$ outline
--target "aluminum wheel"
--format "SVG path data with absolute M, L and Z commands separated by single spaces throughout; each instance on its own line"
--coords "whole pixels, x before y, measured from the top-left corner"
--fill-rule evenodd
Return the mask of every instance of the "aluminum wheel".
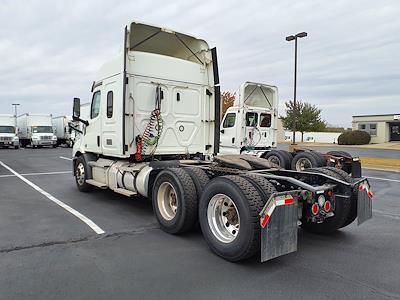
M 279 157 L 274 155 L 272 155 L 267 158 L 267 159 L 269 162 L 274 164 L 280 167 L 281 165 Z
M 169 182 L 165 182 L 160 185 L 160 186 L 157 193 L 157 202 L 159 211 L 161 215 L 164 219 L 169 221 L 173 219 L 176 215 L 178 206 L 178 201 L 177 194 L 173 186 Z
M 208 223 L 211 230 L 214 236 L 220 241 L 224 243 L 230 243 L 235 240 L 239 232 L 240 226 L 240 218 L 238 210 L 235 204 L 229 196 L 222 194 L 218 194 L 212 197 L 208 205 L 207 212 Z
M 312 168 L 312 162 L 307 158 L 300 158 L 296 163 L 296 170 L 299 171 L 304 171 L 305 169 Z
M 83 163 L 80 162 L 77 166 L 76 169 L 75 174 L 76 180 L 79 185 L 83 185 L 85 182 L 85 169 Z

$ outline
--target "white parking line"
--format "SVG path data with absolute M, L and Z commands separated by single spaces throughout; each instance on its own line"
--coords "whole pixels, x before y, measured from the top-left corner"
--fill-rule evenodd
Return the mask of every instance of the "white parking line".
M 392 179 L 385 178 L 373 177 L 367 177 L 365 178 L 372 179 L 386 181 L 395 182 L 400 183 L 400 180 Z
M 11 168 L 0 161 L 0 165 L 1 165 L 20 179 L 33 188 L 61 207 L 78 218 L 85 223 L 94 231 L 98 234 L 101 234 L 106 233 L 102 229 L 91 220 L 71 207 L 56 198 L 33 183 L 15 171 Z
M 65 174 L 72 173 L 72 171 L 60 171 L 56 172 L 52 172 L 34 173 L 24 173 L 19 175 L 25 176 L 29 176 L 44 175 L 50 175 L 61 174 Z M 0 178 L 12 177 L 16 177 L 16 175 L 12 174 L 8 174 L 6 175 L 0 175 Z
M 72 161 L 72 158 L 69 158 L 61 156 L 58 158 L 62 159 Z

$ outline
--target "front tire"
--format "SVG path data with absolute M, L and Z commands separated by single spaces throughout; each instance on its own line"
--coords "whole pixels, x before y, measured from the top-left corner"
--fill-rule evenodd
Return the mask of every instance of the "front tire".
M 186 171 L 182 168 L 170 168 L 160 172 L 156 178 L 153 186 L 152 195 L 152 205 L 157 219 L 162 229 L 166 232 L 173 234 L 180 234 L 188 231 L 192 229 L 197 221 L 198 205 L 196 189 L 192 179 Z
M 75 171 L 75 180 L 79 191 L 84 192 L 89 192 L 93 190 L 93 186 L 87 183 L 86 180 L 88 179 L 87 174 L 88 174 L 87 169 L 88 167 L 86 162 L 83 156 L 79 156 L 76 160 L 75 164 L 76 164 L 74 169 Z
M 243 260 L 251 257 L 260 251 L 260 234 L 259 214 L 263 206 L 262 199 L 259 193 L 252 183 L 248 179 L 234 175 L 214 178 L 208 183 L 202 195 L 199 205 L 199 219 L 204 238 L 213 252 L 227 260 L 233 262 Z

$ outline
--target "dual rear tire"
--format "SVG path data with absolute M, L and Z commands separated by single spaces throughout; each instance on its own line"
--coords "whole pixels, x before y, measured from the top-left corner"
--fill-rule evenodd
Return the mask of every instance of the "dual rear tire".
M 262 177 L 254 175 L 236 176 L 238 175 L 221 176 L 210 180 L 202 169 L 195 168 L 170 168 L 160 172 L 155 180 L 152 193 L 152 204 L 157 219 L 162 229 L 168 233 L 177 234 L 186 232 L 193 228 L 197 221 L 199 221 L 204 238 L 213 252 L 229 261 L 240 261 L 253 256 L 260 251 L 261 230 L 259 222 L 259 213 L 270 196 L 275 190 L 272 184 Z

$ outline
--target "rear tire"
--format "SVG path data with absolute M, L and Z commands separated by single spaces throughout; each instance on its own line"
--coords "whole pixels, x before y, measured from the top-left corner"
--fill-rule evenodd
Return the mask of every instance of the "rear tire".
M 153 186 L 152 195 L 152 203 L 155 214 L 161 228 L 166 232 L 173 234 L 178 234 L 186 232 L 192 229 L 198 218 L 198 203 L 195 185 L 189 174 L 182 168 L 169 168 L 160 172 L 156 178 Z
M 345 227 L 351 224 L 357 217 L 358 198 L 358 194 L 357 190 L 353 190 L 355 191 L 352 191 L 351 202 L 350 212 L 348 217 L 345 222 L 341 227 Z M 343 180 L 349 183 L 352 183 L 353 181 L 352 177 L 346 172 L 343 170 L 333 167 L 326 167 L 326 169 L 330 170 L 336 173 L 343 178 Z
M 311 222 L 307 220 L 307 212 L 303 209 L 302 223 L 301 227 L 305 230 L 311 232 L 321 234 L 328 234 L 333 232 L 342 227 L 348 218 L 350 214 L 351 206 L 351 201 L 346 200 L 342 199 L 336 199 L 335 204 L 335 209 L 334 216 L 325 219 L 323 223 L 317 223 Z M 344 179 L 341 176 L 335 172 L 326 168 L 315 168 L 307 170 L 316 173 L 324 174 L 337 179 L 342 180 Z M 307 209 L 307 204 L 303 207 Z
M 294 157 L 291 164 L 291 169 L 294 170 L 299 171 L 303 171 L 310 168 L 315 168 L 322 167 L 322 165 L 321 161 L 316 155 L 311 152 L 298 152 Z
M 251 182 L 247 179 L 234 175 L 213 178 L 207 185 L 199 202 L 199 219 L 204 238 L 213 252 L 227 260 L 233 262 L 243 260 L 251 257 L 260 251 L 260 233 L 259 214 L 263 206 L 262 200 L 260 194 Z
M 277 165 L 282 168 L 286 169 L 290 169 L 291 163 L 290 158 L 284 153 L 278 150 L 271 150 L 264 155 L 263 158 L 267 159 L 269 162 Z
M 205 171 L 199 168 L 193 167 L 186 167 L 188 168 L 184 168 L 184 169 L 190 176 L 195 186 L 196 190 L 197 198 L 200 199 L 201 195 L 204 190 L 204 188 L 209 181 L 210 180 Z
M 265 178 L 262 178 L 264 177 L 253 174 L 248 174 L 241 176 L 243 177 L 250 181 L 253 185 L 259 192 L 259 193 L 262 197 L 262 202 L 264 206 L 272 194 L 276 192 L 276 189 L 274 185 Z
M 93 190 L 93 186 L 87 183 L 86 180 L 88 179 L 87 174 L 88 174 L 87 169 L 88 167 L 86 162 L 83 156 L 80 156 L 76 159 L 74 171 L 76 173 L 74 174 L 76 183 L 77 186 L 79 191 L 84 192 L 89 192 Z

